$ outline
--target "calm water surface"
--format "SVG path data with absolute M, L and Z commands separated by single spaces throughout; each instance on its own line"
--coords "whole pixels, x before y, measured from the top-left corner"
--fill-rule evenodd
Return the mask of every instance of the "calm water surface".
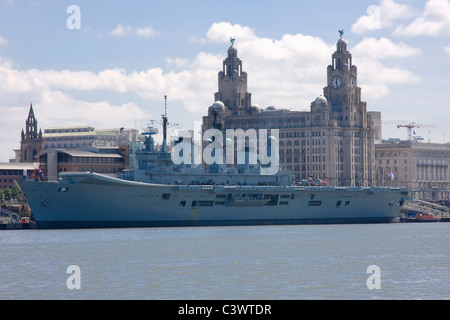
M 232 227 L 166 228 L 52 230 L 0 230 L 0 299 L 450 299 L 450 223 L 441 222 L 426 224 L 399 223 L 395 224 L 321 225 Z M 80 289 L 68 289 L 66 281 L 72 275 L 66 272 L 69 265 L 77 265 L 80 269 Z M 366 270 L 371 265 L 379 266 L 381 289 L 368 290 L 367 280 L 372 274 Z

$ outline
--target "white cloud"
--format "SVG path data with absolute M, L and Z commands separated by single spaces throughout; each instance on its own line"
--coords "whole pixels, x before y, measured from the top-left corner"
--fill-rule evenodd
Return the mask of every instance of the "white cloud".
M 450 0 L 428 0 L 425 6 L 424 12 L 408 25 L 401 25 L 394 31 L 394 35 L 399 36 L 450 36 Z
M 188 59 L 182 58 L 172 58 L 166 57 L 165 60 L 169 65 L 173 65 L 177 67 L 178 68 L 186 67 L 188 63 Z
M 323 88 L 326 84 L 326 68 L 331 62 L 331 55 L 336 49 L 335 44 L 328 44 L 320 38 L 299 34 L 286 34 L 279 39 L 271 39 L 257 36 L 255 32 L 249 28 L 224 22 L 213 24 L 206 34 L 205 42 L 226 42 L 232 34 L 236 39 L 235 45 L 238 50 L 238 55 L 243 61 L 243 68 L 248 74 L 248 89 L 252 94 L 252 102 L 258 104 L 262 107 L 273 105 L 277 107 L 304 110 L 309 110 L 310 104 L 317 96 L 323 93 Z M 421 54 L 421 50 L 408 46 L 403 43 L 394 43 L 386 38 L 377 39 L 371 38 L 365 38 L 353 48 L 348 46 L 349 51 L 353 53 L 353 61 L 358 67 L 359 74 L 358 78 L 363 89 L 363 100 L 368 101 L 387 95 L 398 85 L 405 84 L 417 84 L 421 79 L 410 71 L 397 67 L 389 67 L 378 61 L 387 58 L 398 58 L 413 57 Z M 211 71 L 216 73 L 221 64 L 212 67 Z M 241 35 L 241 38 L 233 34 Z
M 391 85 L 410 84 L 420 83 L 420 77 L 416 75 L 412 72 L 398 67 L 387 67 L 383 65 L 378 61 L 371 59 L 360 59 L 359 61 L 365 66 L 362 69 L 358 68 L 359 73 L 358 78 L 369 85 L 373 85 L 374 84 L 384 86 L 387 90 Z M 364 86 L 364 91 L 366 88 Z
M 406 84 L 413 85 L 420 82 L 420 77 L 412 72 L 399 67 L 389 67 L 381 63 L 380 60 L 387 59 L 399 58 L 399 59 L 417 56 L 422 54 L 420 49 L 413 48 L 403 43 L 396 44 L 389 39 L 383 37 L 379 39 L 373 38 L 365 38 L 352 49 L 350 49 L 358 67 L 358 80 L 359 84 L 363 89 L 363 99 L 367 101 L 374 100 L 389 94 L 391 90 L 396 90 L 392 87 Z
M 363 34 L 371 30 L 376 30 L 381 28 L 381 11 L 379 6 L 371 5 L 373 6 L 368 7 L 367 12 L 368 14 L 360 17 L 351 27 L 351 32 L 358 34 Z
M 145 37 L 153 37 L 159 35 L 159 32 L 157 31 L 153 28 L 149 26 L 147 27 L 137 28 L 136 33 L 137 35 Z
M 80 124 L 101 127 L 126 126 L 124 121 L 145 118 L 150 116 L 133 101 L 136 96 L 146 101 L 161 101 L 163 94 L 167 94 L 171 101 L 178 100 L 188 112 L 198 115 L 205 115 L 208 107 L 212 104 L 217 87 L 217 74 L 222 68 L 222 61 L 226 58 L 227 44 L 221 54 L 199 52 L 193 60 L 183 56 L 166 58 L 167 65 L 173 70 L 164 70 L 160 68 L 129 72 L 120 68 L 106 69 L 99 72 L 62 70 L 19 69 L 9 62 L 0 60 L 0 109 L 7 114 L 14 114 L 13 118 L 0 117 L 1 132 L 6 134 L 0 141 L 0 150 L 8 151 L 19 147 L 18 139 L 31 101 L 36 107 L 35 111 L 42 128 L 57 125 L 71 125 Z M 248 75 L 248 90 L 252 95 L 252 102 L 264 108 L 273 105 L 278 108 L 309 110 L 310 104 L 318 95 L 322 94 L 326 81 L 327 66 L 331 63 L 331 55 L 336 49 L 335 44 L 328 44 L 321 38 L 300 34 L 286 34 L 278 39 L 260 37 L 249 27 L 221 22 L 212 24 L 202 41 L 206 43 L 227 43 L 232 36 L 236 39 L 235 46 L 238 50 L 238 56 L 243 62 L 243 69 Z M 421 80 L 410 71 L 395 67 L 387 67 L 377 59 L 390 56 L 404 57 L 419 54 L 417 50 L 401 43 L 397 44 L 383 38 L 379 40 L 368 38 L 349 50 L 359 52 L 352 60 L 358 67 L 358 81 L 363 90 L 363 100 L 367 101 L 388 94 L 396 85 L 416 83 Z M 122 95 L 128 102 L 118 104 L 103 98 L 90 102 L 76 98 L 78 92 L 91 92 L 106 99 L 111 91 Z M 363 54 L 370 48 L 378 51 L 378 57 Z M 124 27 L 117 29 L 117 35 L 131 33 Z M 179 114 L 175 122 L 187 118 L 189 114 Z
M 421 54 L 421 50 L 416 48 L 411 47 L 403 43 L 396 44 L 389 39 L 382 37 L 380 39 L 372 38 L 365 38 L 354 47 L 352 51 L 355 56 L 362 57 L 367 57 L 375 59 L 398 58 L 403 58 L 416 56 Z
M 6 39 L 0 36 L 0 45 L 6 45 L 8 42 Z
M 322 88 L 326 81 L 325 75 L 327 66 L 331 61 L 331 55 L 334 46 L 326 43 L 321 38 L 298 34 L 287 34 L 278 39 L 272 39 L 257 36 L 254 30 L 246 26 L 224 22 L 212 24 L 205 37 L 200 40 L 204 43 L 229 43 L 230 36 L 235 38 L 235 46 L 238 50 L 238 56 L 243 62 L 243 69 L 248 75 L 248 89 L 252 94 L 252 102 L 264 107 L 274 105 L 281 108 L 308 109 L 312 100 L 322 93 Z M 211 71 L 217 84 L 217 73 L 222 67 L 222 61 L 226 56 L 225 49 L 223 54 L 219 59 L 219 63 L 211 66 Z M 213 92 L 218 91 L 216 85 Z
M 331 62 L 331 54 L 336 50 L 334 44 L 327 44 L 321 38 L 298 34 L 285 34 L 279 39 L 271 39 L 257 36 L 251 28 L 226 22 L 213 23 L 202 40 L 205 43 L 228 42 L 231 34 L 236 40 L 235 47 L 239 50 L 238 55 L 243 61 L 243 69 L 248 75 L 248 89 L 252 94 L 252 101 L 263 107 L 274 105 L 281 108 L 308 109 L 311 101 L 321 94 L 326 82 L 326 68 Z M 213 100 L 213 95 L 217 90 L 217 72 L 221 70 L 223 60 L 226 56 L 226 46 L 222 55 L 200 52 L 193 61 L 180 57 L 166 58 L 166 62 L 177 70 L 164 73 L 162 69 L 158 68 L 128 73 L 124 70 L 118 68 L 104 70 L 98 73 L 83 71 L 74 72 L 68 70 L 56 71 L 48 70 L 39 72 L 34 79 L 38 79 L 56 90 L 108 90 L 125 94 L 130 93 L 135 94 L 144 99 L 160 99 L 161 93 L 165 92 L 174 99 L 181 99 L 185 108 L 192 112 L 203 113 Z M 402 43 L 397 44 L 388 39 L 365 38 L 353 48 L 348 49 L 354 53 L 359 64 L 359 70 L 372 70 L 367 75 L 366 83 L 370 86 L 371 82 L 381 83 L 383 88 L 377 91 L 379 95 L 389 92 L 389 85 L 415 82 L 419 79 L 412 73 L 400 68 L 389 68 L 378 62 L 379 59 L 396 57 L 397 58 L 411 57 L 420 54 L 420 50 L 408 46 Z
M 102 73 L 96 74 L 89 72 L 82 72 L 43 70 L 32 69 L 26 70 L 19 70 L 12 67 L 10 63 L 3 63 L 0 59 L 0 98 L 0 108 L 2 115 L 7 113 L 8 117 L 0 117 L 0 125 L 1 131 L 0 148 L 2 152 L 0 161 L 6 161 L 13 156 L 12 149 L 20 147 L 20 132 L 23 127 L 30 103 L 33 103 L 40 128 L 44 128 L 57 125 L 89 125 L 99 128 L 105 128 L 125 126 L 133 126 L 135 119 L 147 118 L 149 115 L 133 102 L 118 104 L 100 99 L 99 101 L 89 102 L 77 99 L 70 94 L 70 90 L 75 90 L 77 86 L 81 86 L 78 90 L 93 90 L 101 88 L 112 90 L 120 90 L 119 82 L 124 82 L 123 87 L 127 88 L 126 81 L 120 78 L 120 72 L 114 69 L 109 74 L 107 70 Z M 104 78 L 116 75 L 116 78 L 108 82 Z M 138 81 L 134 81 L 133 85 L 138 86 Z
M 120 23 L 116 28 L 110 31 L 109 35 L 113 37 L 122 37 L 130 33 L 132 29 L 131 28 L 130 26 L 125 27 L 125 29 Z
M 444 50 L 446 53 L 450 55 L 450 47 L 445 47 Z
M 392 0 L 380 0 L 381 18 L 381 22 L 383 27 L 393 25 L 393 23 L 399 20 L 403 20 L 408 19 L 413 17 L 416 13 L 415 9 L 407 4 L 403 4 L 397 3 Z
M 220 43 L 226 41 L 230 38 L 234 38 L 239 40 L 243 42 L 250 41 L 257 39 L 256 34 L 255 36 L 254 30 L 247 26 L 242 26 L 238 24 L 233 25 L 228 22 L 220 22 L 218 23 L 213 23 L 212 25 L 206 34 L 206 37 L 209 42 L 216 42 Z
M 247 26 L 242 26 L 238 24 L 233 25 L 228 22 L 214 22 L 204 37 L 191 36 L 191 42 L 198 43 L 230 43 L 230 39 L 233 38 L 240 42 L 250 41 L 256 39 L 257 37 L 255 34 L 254 30 Z
M 109 32 L 109 35 L 113 37 L 120 37 L 129 36 L 133 34 L 144 37 L 154 37 L 160 34 L 159 32 L 150 26 L 144 27 L 138 27 L 134 32 L 132 27 L 130 26 L 123 27 L 120 23 L 118 26 Z
M 368 32 L 372 30 L 376 30 L 387 27 L 392 26 L 396 21 L 408 19 L 414 16 L 415 12 L 413 8 L 407 4 L 403 4 L 397 3 L 392 0 L 381 0 L 378 5 L 372 5 L 368 7 L 366 11 L 367 15 L 362 16 L 351 26 L 351 31 L 356 34 L 363 34 Z
M 112 69 L 106 69 L 98 73 L 86 71 L 76 71 L 64 70 L 60 71 L 48 70 L 30 70 L 26 73 L 38 79 L 53 89 L 81 91 L 95 90 L 114 91 L 120 93 L 131 93 L 136 94 L 142 98 L 153 98 L 152 92 L 163 90 L 162 75 L 162 69 L 158 68 L 151 69 L 144 71 L 135 71 L 131 73 L 127 73 L 124 69 L 116 68 Z

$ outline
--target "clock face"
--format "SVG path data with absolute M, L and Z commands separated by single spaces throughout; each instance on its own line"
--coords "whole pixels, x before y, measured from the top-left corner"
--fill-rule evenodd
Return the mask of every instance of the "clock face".
M 331 81 L 331 85 L 333 89 L 338 89 L 342 87 L 343 83 L 342 79 L 339 77 L 333 77 Z
M 354 77 L 351 77 L 349 82 L 351 87 L 354 88 L 355 88 L 356 84 L 356 81 Z

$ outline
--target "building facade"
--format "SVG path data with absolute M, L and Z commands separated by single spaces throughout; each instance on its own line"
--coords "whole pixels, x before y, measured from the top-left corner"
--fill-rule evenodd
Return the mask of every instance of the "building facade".
M 332 55 L 332 62 L 327 68 L 327 82 L 322 95 L 318 96 L 310 105 L 310 111 L 295 111 L 270 107 L 263 109 L 251 103 L 251 95 L 247 90 L 247 73 L 242 70 L 242 61 L 238 58 L 236 49 L 233 45 L 228 49 L 227 57 L 223 62 L 223 67 L 218 76 L 218 91 L 214 95 L 215 102 L 208 110 L 208 115 L 203 118 L 202 131 L 212 128 L 223 130 L 225 134 L 226 129 L 256 129 L 279 129 L 279 158 L 281 167 L 294 173 L 297 180 L 315 177 L 327 180 L 329 185 L 372 185 L 375 181 L 375 151 L 374 140 L 380 127 L 381 117 L 379 112 L 368 112 L 366 102 L 361 101 L 361 89 L 357 84 L 357 67 L 352 64 L 352 57 L 347 48 L 347 43 L 342 38 L 337 42 L 336 50 Z
M 415 198 L 432 201 L 449 199 L 450 185 L 449 167 L 450 163 L 450 144 L 426 143 L 411 141 L 391 141 L 382 143 L 375 145 L 376 155 L 376 180 L 378 185 L 387 185 L 406 186 Z
M 98 129 L 88 126 L 77 126 L 55 127 L 45 129 L 43 134 L 41 130 L 37 131 L 37 123 L 32 104 L 26 121 L 26 126 L 21 135 L 21 148 L 16 153 L 16 166 L 24 167 L 23 163 L 35 163 L 34 167 L 41 168 L 44 179 L 55 180 L 60 172 L 71 171 L 90 171 L 113 175 L 130 167 L 130 143 L 138 143 L 139 130 L 123 128 Z M 3 177 L 1 182 L 9 186 L 11 177 Z M 15 174 L 15 178 L 23 177 L 21 171 L 19 175 Z M 12 171 L 5 171 L 5 175 L 9 175 Z
M 100 129 L 96 129 L 90 126 L 67 126 L 63 127 L 55 127 L 44 129 L 43 139 L 44 137 L 43 150 L 56 148 L 71 149 L 89 147 L 103 148 L 108 147 L 117 147 L 122 144 L 125 144 L 132 141 L 137 141 L 138 134 L 138 130 L 126 128 Z
M 23 179 L 24 173 L 30 178 L 35 177 L 38 173 L 38 171 L 33 163 L 0 163 L 0 189 L 2 190 L 13 187 L 16 182 L 13 181 Z
M 45 150 L 38 155 L 39 166 L 46 176 L 47 180 L 55 180 L 60 172 L 95 172 L 113 176 L 127 168 L 128 152 L 128 146 L 123 146 L 120 148 L 96 148 L 60 149 L 49 149 Z

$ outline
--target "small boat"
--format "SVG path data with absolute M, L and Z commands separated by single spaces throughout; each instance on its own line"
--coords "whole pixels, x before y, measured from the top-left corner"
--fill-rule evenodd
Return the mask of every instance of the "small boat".
M 422 222 L 436 222 L 440 221 L 441 217 L 439 215 L 435 215 L 432 213 L 420 213 L 416 218 L 417 221 Z
M 439 215 L 434 214 L 430 212 L 426 212 L 428 213 L 418 213 L 414 215 L 413 214 L 409 214 L 405 216 L 404 215 L 401 219 L 402 222 L 438 222 L 441 220 L 441 216 Z

